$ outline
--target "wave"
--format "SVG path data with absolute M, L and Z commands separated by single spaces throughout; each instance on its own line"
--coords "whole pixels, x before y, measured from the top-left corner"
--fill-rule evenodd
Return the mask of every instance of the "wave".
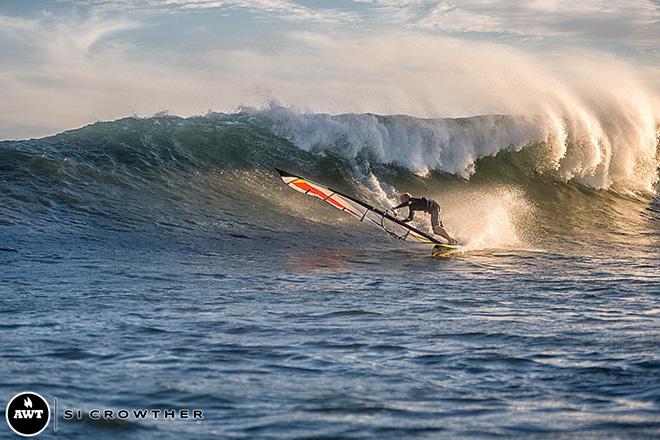
M 348 114 L 338 115 L 302 113 L 286 107 L 272 106 L 262 110 L 244 108 L 235 114 L 211 113 L 203 117 L 181 118 L 162 114 L 149 118 L 128 118 L 106 123 L 98 123 L 40 140 L 24 141 L 22 145 L 41 146 L 44 157 L 71 154 L 74 158 L 82 154 L 66 148 L 67 143 L 73 146 L 84 146 L 86 152 L 109 156 L 147 167 L 172 165 L 196 159 L 219 165 L 240 165 L 250 162 L 268 166 L 267 159 L 277 159 L 275 151 L 283 139 L 300 150 L 322 156 L 329 154 L 348 160 L 364 159 L 377 164 L 394 165 L 420 175 L 433 171 L 440 171 L 468 179 L 477 172 L 477 160 L 504 152 L 522 152 L 527 171 L 549 174 L 561 181 L 574 181 L 590 188 L 654 192 L 654 184 L 658 181 L 660 126 L 633 124 L 624 127 L 582 126 L 576 121 L 561 121 L 547 117 L 492 115 L 465 118 L 423 119 L 402 115 Z M 7 145 L 17 147 L 21 142 L 5 142 L 4 154 L 8 154 Z
M 552 174 L 562 181 L 574 181 L 593 188 L 652 192 L 654 183 L 658 180 L 659 166 L 657 128 L 652 125 L 631 125 L 624 127 L 586 126 L 584 122 L 552 119 L 548 117 L 492 115 L 453 119 L 422 119 L 405 116 L 382 116 L 370 114 L 350 114 L 335 116 L 323 114 L 303 114 L 280 106 L 263 111 L 250 112 L 256 118 L 272 122 L 274 131 L 305 151 L 331 152 L 350 159 L 363 156 L 380 163 L 397 165 L 419 174 L 425 174 L 432 170 L 445 172 L 468 178 L 477 171 L 477 160 L 506 151 L 526 151 L 529 167 L 536 172 Z
M 0 184 L 3 188 L 0 222 L 9 225 L 29 224 L 43 228 L 54 223 L 89 224 L 84 218 L 104 219 L 101 227 L 135 231 L 136 225 L 154 224 L 180 231 L 232 232 L 233 236 L 273 235 L 274 230 L 296 232 L 290 217 L 335 227 L 339 223 L 348 225 L 347 220 L 319 209 L 311 209 L 284 191 L 272 171 L 274 167 L 296 171 L 384 206 L 393 205 L 400 190 L 434 197 L 443 203 L 445 220 L 460 237 L 470 237 L 475 248 L 486 244 L 507 246 L 529 242 L 529 229 L 559 232 L 572 222 L 578 227 L 595 211 L 574 209 L 581 206 L 622 206 L 634 194 L 631 209 L 639 211 L 639 200 L 648 206 L 658 179 L 658 140 L 653 136 L 643 136 L 641 131 L 615 129 L 598 137 L 566 122 L 540 117 L 493 115 L 454 119 L 420 119 L 402 115 L 347 114 L 335 115 L 304 113 L 274 105 L 265 109 L 242 109 L 234 114 L 215 113 L 186 119 L 174 116 L 136 117 L 99 123 L 45 138 L 0 143 Z M 597 217 L 612 225 L 612 212 Z M 624 139 L 637 136 L 637 143 L 623 143 Z M 565 205 L 571 199 L 575 206 L 568 211 Z

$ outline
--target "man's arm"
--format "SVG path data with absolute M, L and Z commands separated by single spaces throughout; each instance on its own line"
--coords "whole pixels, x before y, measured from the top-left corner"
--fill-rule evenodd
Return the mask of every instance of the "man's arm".
M 401 208 L 409 205 L 410 201 L 406 201 L 408 202 L 404 202 L 394 207 L 390 208 L 392 210 L 400 209 Z
M 404 222 L 410 222 L 412 219 L 413 221 L 414 213 L 413 209 L 409 207 L 409 214 L 407 218 L 402 220 Z

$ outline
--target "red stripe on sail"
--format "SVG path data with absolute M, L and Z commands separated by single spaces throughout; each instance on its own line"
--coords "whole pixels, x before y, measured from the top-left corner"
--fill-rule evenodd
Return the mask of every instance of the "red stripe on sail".
M 301 189 L 308 192 L 313 194 L 331 203 L 340 209 L 346 209 L 350 211 L 350 209 L 346 207 L 326 194 L 319 190 L 313 187 L 303 180 L 297 180 L 292 182 L 292 184 Z

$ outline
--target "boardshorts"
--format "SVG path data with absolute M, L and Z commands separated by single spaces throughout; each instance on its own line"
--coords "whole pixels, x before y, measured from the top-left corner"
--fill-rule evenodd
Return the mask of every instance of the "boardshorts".
M 428 211 L 431 216 L 431 222 L 433 230 L 435 230 L 438 226 L 443 227 L 443 223 L 440 221 L 439 217 L 440 211 L 440 207 L 438 203 L 434 201 L 429 201 Z

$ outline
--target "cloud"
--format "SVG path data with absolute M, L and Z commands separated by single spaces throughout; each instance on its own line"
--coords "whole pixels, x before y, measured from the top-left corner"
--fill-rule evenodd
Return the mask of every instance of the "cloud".
M 168 13 L 179 13 L 204 10 L 243 10 L 262 15 L 278 17 L 287 20 L 304 21 L 320 23 L 334 23 L 352 21 L 357 18 L 356 14 L 335 8 L 312 8 L 291 0 L 76 0 L 74 3 L 94 8 L 99 11 L 106 11 L 147 10 Z
M 409 24 L 417 27 L 452 32 L 498 33 L 534 37 L 568 37 L 586 39 L 605 39 L 630 42 L 632 44 L 656 44 L 660 36 L 660 8 L 652 0 L 620 0 L 616 2 L 604 2 L 600 0 L 585 0 L 578 2 L 571 0 L 535 0 L 526 2 L 493 0 L 443 0 L 435 2 L 406 2 L 401 6 L 419 9 L 418 18 Z M 376 3 L 383 8 L 391 6 L 390 1 Z
M 108 102 L 100 95 L 111 92 L 107 89 L 120 88 L 126 85 L 128 94 L 132 88 L 125 79 L 131 76 L 130 70 L 122 71 L 127 65 L 122 49 L 108 41 L 121 32 L 139 27 L 139 22 L 123 18 L 110 19 L 94 14 L 86 18 L 43 16 L 29 20 L 0 16 L 0 23 L 5 24 L 0 31 L 0 51 L 4 53 L 15 52 L 10 56 L 0 56 L 0 123 L 4 128 L 2 135 L 9 138 L 24 134 L 41 135 L 64 129 L 66 123 L 75 125 L 103 115 L 116 114 L 111 109 L 95 108 L 94 102 Z M 37 128 L 35 121 L 39 121 L 41 128 Z M 101 43 L 102 49 L 94 50 Z
M 138 29 L 147 32 L 154 19 L 152 14 L 103 13 L 95 9 L 88 14 L 54 14 L 25 19 L 0 16 L 0 129 L 0 138 L 47 134 L 102 119 L 111 119 L 135 113 L 151 114 L 164 109 L 183 115 L 203 113 L 207 110 L 230 111 L 242 105 L 260 106 L 273 99 L 304 108 L 332 113 L 353 112 L 402 113 L 425 117 L 460 116 L 488 113 L 546 113 L 587 120 L 570 109 L 582 109 L 596 119 L 609 117 L 596 103 L 618 115 L 624 110 L 648 126 L 658 119 L 659 66 L 647 66 L 596 51 L 559 46 L 539 51 L 467 38 L 392 28 L 355 32 L 322 31 L 317 28 L 291 26 L 276 35 L 263 33 L 259 38 L 275 40 L 267 46 L 231 44 L 186 45 L 186 51 L 172 51 L 130 39 L 125 33 Z M 492 22 L 485 12 L 481 21 L 469 14 L 463 17 L 460 28 L 503 29 L 505 20 Z M 402 5 L 420 9 L 429 2 L 392 2 L 372 2 L 374 6 Z M 557 2 L 537 1 L 535 8 L 557 10 Z M 479 4 L 482 12 L 491 1 L 466 0 L 464 5 Z M 263 8 L 272 2 L 258 3 Z
M 198 10 L 244 10 L 258 15 L 311 23 L 347 24 L 385 26 L 395 25 L 409 30 L 445 33 L 460 33 L 483 34 L 486 38 L 496 34 L 520 38 L 560 38 L 596 42 L 605 41 L 619 45 L 627 45 L 647 50 L 656 47 L 659 39 L 660 17 L 660 7 L 657 0 L 620 0 L 607 2 L 600 0 L 532 0 L 523 2 L 516 0 L 355 0 L 330 7 L 315 7 L 299 0 L 76 0 L 72 3 L 90 6 L 100 11 L 123 11 L 132 9 L 174 13 L 183 13 Z
M 656 0 L 619 0 L 615 1 L 585 0 L 578 2 L 571 0 L 532 0 L 528 1 L 508 0 L 353 0 L 359 4 L 370 6 L 370 20 L 385 23 L 390 23 L 409 30 L 424 31 L 440 34 L 468 34 L 472 37 L 488 39 L 500 36 L 513 41 L 546 40 L 573 44 L 616 47 L 641 56 L 652 56 L 656 63 L 660 58 L 657 49 L 660 38 L 660 3 Z
M 22 31 L 28 31 L 32 30 L 36 27 L 37 23 L 36 21 L 19 17 L 4 16 L 0 15 L 0 31 L 7 34 L 17 30 Z
M 176 6 L 182 9 L 243 9 L 256 12 L 276 14 L 281 17 L 289 19 L 310 21 L 317 22 L 334 22 L 349 21 L 354 19 L 355 15 L 349 12 L 329 8 L 315 9 L 307 7 L 295 2 L 286 0 L 166 0 L 164 3 L 170 6 Z

